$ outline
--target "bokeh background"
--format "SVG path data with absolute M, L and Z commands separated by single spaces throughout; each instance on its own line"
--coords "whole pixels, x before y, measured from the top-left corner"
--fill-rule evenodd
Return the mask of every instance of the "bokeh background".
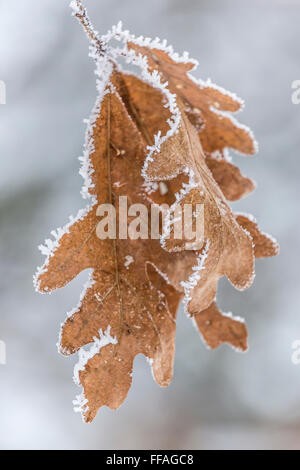
M 259 183 L 256 192 L 233 207 L 255 214 L 264 230 L 275 235 L 282 245 L 279 258 L 257 261 L 255 284 L 247 292 L 238 293 L 225 281 L 220 282 L 219 301 L 222 309 L 246 318 L 250 335 L 250 351 L 246 354 L 238 354 L 226 346 L 212 352 L 206 349 L 191 322 L 180 311 L 178 323 L 174 382 L 168 389 L 160 389 L 154 382 L 144 357 L 136 358 L 133 384 L 127 400 L 118 412 L 103 408 L 91 425 L 83 424 L 79 415 L 73 413 L 72 400 L 79 390 L 72 382 L 73 366 L 77 359 L 59 357 L 56 347 L 59 327 L 67 311 L 77 304 L 79 293 L 89 273 L 83 273 L 67 287 L 49 296 L 35 294 L 32 285 L 32 274 L 43 258 L 36 248 L 53 229 L 64 224 L 68 216 L 85 205 L 79 194 L 82 183 L 77 156 L 81 155 L 85 129 L 83 118 L 88 117 L 96 95 L 92 61 L 87 57 L 88 43 L 78 24 L 70 15 L 69 0 L 15 0 L 11 2 L 0 0 L 0 78 L 7 84 L 7 105 L 0 105 L 0 338 L 7 344 L 7 366 L 0 366 L 0 448 L 8 449 L 300 449 L 300 367 L 291 362 L 292 342 L 300 338 L 299 253 L 300 107 L 291 103 L 291 82 L 300 78 L 299 0 L 150 0 L 86 0 L 90 15 L 101 33 L 120 20 L 134 33 L 165 38 L 180 52 L 188 50 L 200 63 L 195 75 L 204 79 L 209 77 L 216 83 L 235 92 L 246 100 L 246 107 L 238 118 L 252 127 L 260 144 L 260 153 L 254 157 L 232 156 L 244 172 Z

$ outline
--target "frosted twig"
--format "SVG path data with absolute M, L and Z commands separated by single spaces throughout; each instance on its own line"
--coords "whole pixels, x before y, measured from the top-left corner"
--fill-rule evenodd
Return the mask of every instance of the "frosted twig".
M 81 24 L 93 46 L 95 47 L 99 56 L 104 56 L 106 51 L 104 44 L 100 39 L 97 32 L 94 28 L 90 20 L 88 15 L 87 10 L 83 5 L 81 0 L 72 0 L 69 6 L 73 9 L 73 14 L 78 20 Z

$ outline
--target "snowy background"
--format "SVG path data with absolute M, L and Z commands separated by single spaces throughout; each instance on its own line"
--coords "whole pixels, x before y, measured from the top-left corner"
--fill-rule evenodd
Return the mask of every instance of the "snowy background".
M 137 449 L 142 448 L 202 449 L 277 448 L 300 449 L 300 367 L 291 363 L 292 341 L 300 338 L 299 253 L 300 107 L 291 103 L 291 82 L 300 78 L 299 0 L 150 0 L 86 0 L 90 15 L 101 33 L 121 19 L 133 33 L 167 38 L 180 53 L 187 49 L 200 63 L 196 76 L 213 81 L 235 92 L 246 100 L 246 109 L 238 118 L 252 127 L 260 144 L 260 154 L 252 159 L 233 155 L 243 171 L 258 182 L 258 190 L 234 207 L 256 215 L 263 229 L 275 235 L 282 245 L 279 258 L 257 261 L 255 285 L 246 293 L 238 293 L 225 281 L 221 283 L 219 302 L 224 311 L 231 311 L 246 318 L 250 335 L 250 352 L 240 355 L 226 346 L 212 352 L 206 350 L 190 321 L 179 314 L 174 382 L 168 389 L 161 389 L 154 383 L 147 362 L 141 357 L 136 358 L 133 385 L 127 400 L 118 412 L 102 408 L 92 425 L 83 424 L 79 415 L 73 413 L 72 401 L 79 389 L 71 382 L 74 359 L 59 357 L 56 348 L 59 326 L 68 311 L 76 304 L 87 273 L 83 273 L 66 288 L 49 296 L 36 295 L 32 286 L 32 274 L 43 259 L 36 247 L 56 227 L 64 224 L 68 216 L 84 205 L 79 193 L 82 182 L 78 172 L 85 127 L 82 121 L 89 114 L 95 98 L 93 64 L 87 56 L 87 41 L 77 22 L 71 18 L 67 0 L 16 0 L 12 2 L 0 0 L 0 78 L 7 84 L 7 105 L 0 105 L 0 261 L 0 338 L 7 344 L 7 366 L 0 366 L 0 449 Z

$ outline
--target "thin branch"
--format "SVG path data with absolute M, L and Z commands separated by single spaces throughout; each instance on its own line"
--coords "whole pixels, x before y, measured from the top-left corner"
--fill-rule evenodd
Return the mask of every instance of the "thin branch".
M 82 26 L 86 33 L 91 43 L 96 49 L 99 56 L 104 56 L 105 52 L 105 47 L 103 43 L 100 39 L 97 32 L 94 28 L 90 20 L 86 9 L 83 5 L 81 0 L 72 0 L 69 6 L 73 9 L 73 14 L 78 20 Z

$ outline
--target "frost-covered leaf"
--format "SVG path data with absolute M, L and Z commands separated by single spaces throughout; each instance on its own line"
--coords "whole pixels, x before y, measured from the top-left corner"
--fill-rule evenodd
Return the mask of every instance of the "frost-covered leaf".
M 194 315 L 195 324 L 208 347 L 214 349 L 225 343 L 229 344 L 234 348 L 240 351 L 246 351 L 248 347 L 247 342 L 247 335 L 248 337 L 247 329 L 242 319 L 238 317 L 234 317 L 230 314 L 225 314 L 220 311 L 216 303 L 214 301 L 208 308 L 199 313 Z
M 270 257 L 275 256 L 279 254 L 279 245 L 277 241 L 272 236 L 261 231 L 258 226 L 257 222 L 253 216 L 246 214 L 236 214 L 236 219 L 239 224 L 250 234 L 253 240 L 255 257 L 258 258 Z
M 61 334 L 60 349 L 63 354 L 72 354 L 95 339 L 95 344 L 101 345 L 101 351 L 94 347 L 95 355 L 91 355 L 84 367 L 78 374 L 78 380 L 84 388 L 85 404 L 82 410 L 86 421 L 93 419 L 98 408 L 104 405 L 114 408 L 118 407 L 126 397 L 131 381 L 132 365 L 135 354 L 142 353 L 153 361 L 152 367 L 155 380 L 162 386 L 169 384 L 172 376 L 174 348 L 175 317 L 178 304 L 176 292 L 172 303 L 172 314 L 164 293 L 165 287 L 160 291 L 150 279 L 146 267 L 158 265 L 160 274 L 167 279 L 167 273 L 162 272 L 164 264 L 171 271 L 171 256 L 161 249 L 159 240 L 99 239 L 96 233 L 96 227 L 99 220 L 96 213 L 97 207 L 95 203 L 90 210 L 69 227 L 36 280 L 39 291 L 48 292 L 64 285 L 86 268 L 93 268 L 93 273 L 77 309 L 71 313 L 62 328 Z M 94 150 L 89 159 L 92 168 L 90 194 L 100 202 L 113 204 L 118 210 L 118 194 L 125 190 L 132 203 L 145 203 L 142 188 L 141 168 L 145 157 L 145 148 L 139 132 L 128 114 L 117 93 L 107 91 L 101 104 L 101 112 L 95 123 L 93 135 Z M 132 258 L 128 266 L 128 256 Z M 99 338 L 100 331 L 104 339 Z
M 194 320 L 206 344 L 213 349 L 226 342 L 241 352 L 247 350 L 247 330 L 242 320 L 220 312 L 215 302 L 219 277 L 226 276 L 235 287 L 242 290 L 250 286 L 254 276 L 254 257 L 272 256 L 278 253 L 278 243 L 271 237 L 261 232 L 252 217 L 232 212 L 227 201 L 235 201 L 250 193 L 255 187 L 227 157 L 226 149 L 231 148 L 246 154 L 254 154 L 255 144 L 251 132 L 232 118 L 232 114 L 241 108 L 242 102 L 234 95 L 210 83 L 195 80 L 189 73 L 196 64 L 185 55 L 180 58 L 162 41 L 133 37 L 119 25 L 100 38 L 90 22 L 81 0 L 71 0 L 73 14 L 79 19 L 88 35 L 91 47 L 90 55 L 95 61 L 99 96 L 89 121 L 81 172 L 85 182 L 82 193 L 91 203 L 63 228 L 52 232 L 53 237 L 40 247 L 47 260 L 34 277 L 36 289 L 41 292 L 50 292 L 67 284 L 83 270 L 90 268 L 92 273 L 82 293 L 78 306 L 70 312 L 61 330 L 59 348 L 61 353 L 68 355 L 78 352 L 79 360 L 74 372 L 74 381 L 84 389 L 74 402 L 77 411 L 81 411 L 86 422 L 93 420 L 99 408 L 104 405 L 114 409 L 118 408 L 126 397 L 131 384 L 134 357 L 141 352 L 149 359 L 156 382 L 163 387 L 172 380 L 176 315 L 180 301 L 184 297 L 187 312 Z M 151 237 L 149 223 L 147 239 L 134 240 L 129 237 L 99 238 L 96 233 L 99 221 L 97 206 L 108 203 L 117 214 L 116 234 L 119 228 L 119 196 L 126 195 L 129 204 L 143 204 L 150 215 L 152 206 L 165 203 L 171 206 L 170 214 L 189 203 L 193 214 L 190 230 L 200 221 L 197 205 L 204 207 L 201 230 L 192 241 L 184 231 L 181 238 L 174 237 L 175 217 L 161 223 L 161 239 Z M 120 58 L 140 68 L 141 77 L 123 72 L 118 62 Z M 110 44 L 111 39 L 124 42 L 123 49 Z
M 244 154 L 254 154 L 256 150 L 256 144 L 250 130 L 245 126 L 240 124 L 233 118 L 231 113 L 234 113 L 240 110 L 242 106 L 242 101 L 233 94 L 228 92 L 221 88 L 216 86 L 209 82 L 204 82 L 200 80 L 196 80 L 189 72 L 195 68 L 195 62 L 187 59 L 184 61 L 175 61 L 173 55 L 164 50 L 156 48 L 155 44 L 147 46 L 143 46 L 143 41 L 132 41 L 128 43 L 128 48 L 143 56 L 147 57 L 148 63 L 150 70 L 157 70 L 168 84 L 170 91 L 180 98 L 183 104 L 185 111 L 191 122 L 198 131 L 204 151 L 209 154 L 216 152 L 223 153 L 224 149 L 231 148 Z
M 239 168 L 226 159 L 221 159 L 210 156 L 206 156 L 206 163 L 211 171 L 214 178 L 218 184 L 223 193 L 225 197 L 228 201 L 237 201 L 251 193 L 255 188 L 255 183 L 250 179 L 241 174 Z
M 198 204 L 204 206 L 204 224 L 203 237 L 200 241 L 203 247 L 199 254 L 198 263 L 189 281 L 184 283 L 186 293 L 187 309 L 190 314 L 194 314 L 207 308 L 215 298 L 219 278 L 225 274 L 235 287 L 242 290 L 250 286 L 254 276 L 254 257 L 251 237 L 237 222 L 220 189 L 208 169 L 198 136 L 194 128 L 181 108 L 182 121 L 177 133 L 162 143 L 159 152 L 153 152 L 146 164 L 146 176 L 151 181 L 166 179 L 172 180 L 175 174 L 187 172 L 190 176 L 190 182 L 179 191 L 174 206 L 180 205 L 183 209 L 184 205 L 191 204 L 194 208 Z M 163 245 L 167 251 L 177 251 L 186 250 L 190 243 L 184 236 L 181 241 L 172 237 L 174 224 L 165 229 L 163 241 Z

